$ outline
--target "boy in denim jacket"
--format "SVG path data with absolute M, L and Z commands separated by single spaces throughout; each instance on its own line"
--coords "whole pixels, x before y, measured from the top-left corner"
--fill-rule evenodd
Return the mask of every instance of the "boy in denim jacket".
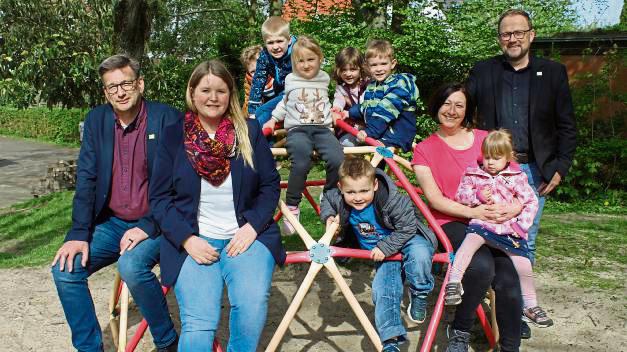
M 257 60 L 256 69 L 254 74 L 252 80 L 248 102 L 248 112 L 251 118 L 256 118 L 262 126 L 271 118 L 271 113 L 283 97 L 283 92 L 285 88 L 285 79 L 288 74 L 292 72 L 291 56 L 292 46 L 296 42 L 296 37 L 290 35 L 289 23 L 280 17 L 276 16 L 271 16 L 263 24 L 261 28 L 264 44 L 264 48 L 261 52 Z M 264 96 L 264 89 L 269 77 L 274 78 L 274 97 L 268 101 L 262 104 L 262 99 Z

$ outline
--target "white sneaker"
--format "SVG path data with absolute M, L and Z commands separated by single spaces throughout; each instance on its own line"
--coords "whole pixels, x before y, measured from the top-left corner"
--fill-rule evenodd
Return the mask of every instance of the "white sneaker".
M 285 234 L 291 235 L 295 233 L 296 233 L 296 229 L 294 227 L 284 216 L 283 221 L 283 229 L 282 229 Z M 297 207 L 287 206 L 290 208 L 291 213 L 295 216 L 298 221 L 300 221 L 300 209 Z

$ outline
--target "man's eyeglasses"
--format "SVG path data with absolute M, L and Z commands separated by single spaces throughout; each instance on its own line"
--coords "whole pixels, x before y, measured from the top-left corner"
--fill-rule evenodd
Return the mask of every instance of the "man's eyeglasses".
M 507 41 L 511 40 L 512 35 L 517 39 L 523 39 L 527 32 L 529 32 L 533 29 L 530 29 L 526 30 L 520 30 L 511 32 L 507 32 L 499 33 L 498 35 L 501 41 Z
M 127 92 L 131 91 L 135 89 L 135 82 L 138 80 L 136 79 L 129 81 L 124 81 L 118 84 L 111 85 L 107 86 L 104 87 L 107 93 L 111 95 L 118 93 L 118 87 L 120 87 L 123 91 Z

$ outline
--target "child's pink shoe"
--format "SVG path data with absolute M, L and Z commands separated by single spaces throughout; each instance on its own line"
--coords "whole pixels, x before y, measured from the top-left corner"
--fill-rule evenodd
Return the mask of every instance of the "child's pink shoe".
M 293 225 L 284 217 L 283 220 L 283 232 L 286 234 L 291 235 L 295 233 L 296 231 Z M 288 206 L 288 207 L 293 216 L 294 215 L 299 222 L 300 219 L 300 210 L 298 206 Z

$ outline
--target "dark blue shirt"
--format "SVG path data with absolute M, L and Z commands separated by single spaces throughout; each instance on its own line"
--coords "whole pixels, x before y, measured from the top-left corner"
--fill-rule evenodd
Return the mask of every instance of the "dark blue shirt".
M 376 246 L 377 242 L 385 237 L 390 235 L 391 231 L 383 227 L 377 222 L 374 207 L 372 203 L 362 210 L 352 209 L 350 213 L 349 220 L 355 234 L 362 249 L 372 250 Z
M 514 148 L 515 152 L 525 153 L 529 153 L 529 114 L 530 78 L 531 70 L 529 69 L 530 65 L 517 71 L 512 66 L 505 59 L 503 63 L 504 67 L 502 93 L 502 106 L 500 126 L 507 129 L 512 133 Z

